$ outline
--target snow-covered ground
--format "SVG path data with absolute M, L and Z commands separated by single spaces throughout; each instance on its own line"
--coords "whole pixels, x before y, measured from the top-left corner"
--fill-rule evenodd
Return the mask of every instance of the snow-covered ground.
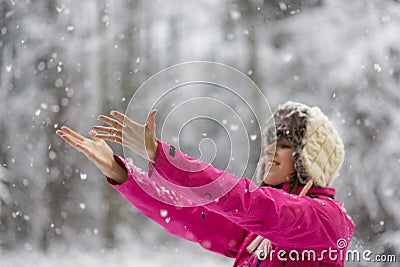
M 74 267 L 78 266 L 87 267 L 97 267 L 101 266 L 114 267 L 118 267 L 122 266 L 129 267 L 149 266 L 154 267 L 170 266 L 203 267 L 215 267 L 232 266 L 233 260 L 206 251 L 195 245 L 189 244 L 179 248 L 165 248 L 160 250 L 146 249 L 137 244 L 127 244 L 117 249 L 104 249 L 96 251 L 90 250 L 78 250 L 73 248 L 73 244 L 70 244 L 71 248 L 67 249 L 62 247 L 54 248 L 46 254 L 36 251 L 15 251 L 8 253 L 0 254 L 1 261 L 0 266 L 5 267 Z

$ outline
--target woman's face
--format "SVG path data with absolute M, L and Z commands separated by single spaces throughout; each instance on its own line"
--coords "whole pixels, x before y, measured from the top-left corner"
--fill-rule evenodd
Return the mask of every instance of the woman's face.
M 288 181 L 288 177 L 291 177 L 295 173 L 294 162 L 292 154 L 295 152 L 295 148 L 290 142 L 285 139 L 278 139 L 277 141 L 266 147 L 264 151 L 265 155 L 265 168 L 264 172 L 265 174 L 264 179 L 264 183 L 271 185 L 277 185 Z M 274 146 L 276 142 L 276 149 L 274 154 Z

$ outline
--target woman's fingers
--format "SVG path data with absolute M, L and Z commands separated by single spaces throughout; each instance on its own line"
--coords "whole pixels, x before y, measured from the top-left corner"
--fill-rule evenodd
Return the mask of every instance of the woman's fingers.
M 120 144 L 122 144 L 122 132 L 112 127 L 98 126 L 93 126 L 90 135 L 91 135 L 93 139 L 98 139 L 107 140 L 119 143 Z M 93 137 L 92 135 L 93 133 Z
M 148 115 L 147 119 L 146 126 L 151 132 L 155 132 L 156 127 L 155 122 L 155 118 L 157 111 L 158 110 L 153 109 Z
M 131 120 L 122 113 L 118 111 L 113 110 L 114 111 L 112 111 L 109 113 L 120 121 L 123 122 L 126 120 Z
M 122 130 L 123 126 L 122 123 L 116 120 L 103 115 L 99 115 L 98 117 L 98 121 L 99 120 L 119 130 Z
M 107 140 L 121 144 L 122 144 L 122 137 L 115 135 L 106 134 L 102 134 L 96 133 L 94 136 L 94 138 L 105 140 Z
M 118 111 L 117 111 L 114 110 L 109 113 L 116 118 L 124 124 L 127 125 L 133 124 L 137 125 L 141 125 L 137 123 L 124 114 Z
M 68 134 L 67 134 L 60 130 L 57 130 L 56 133 L 64 140 L 69 144 L 76 149 L 77 145 L 78 144 L 80 143 L 77 139 Z
M 78 140 L 79 141 L 81 142 L 85 140 L 85 139 L 86 138 L 81 135 L 77 133 L 68 127 L 66 126 L 62 126 L 61 129 L 66 133 L 67 133 Z
M 97 138 L 97 133 L 92 127 L 92 131 L 91 129 L 89 132 L 90 137 L 96 142 L 101 141 L 105 142 L 103 141 L 105 140 L 101 140 L 100 138 Z
M 57 130 L 56 133 L 61 137 L 68 137 L 68 140 L 70 140 L 74 142 L 75 143 L 79 143 L 83 142 L 86 138 L 74 132 L 76 134 L 74 135 L 68 132 L 61 130 Z
M 108 133 L 110 135 L 114 136 L 118 136 L 122 137 L 122 132 L 113 127 L 97 126 L 93 126 L 92 129 L 92 131 L 104 133 Z
M 124 114 L 120 112 L 114 110 L 110 112 L 110 114 L 122 122 L 123 122 L 122 126 L 122 130 L 125 127 L 133 127 L 144 126 L 134 121 Z

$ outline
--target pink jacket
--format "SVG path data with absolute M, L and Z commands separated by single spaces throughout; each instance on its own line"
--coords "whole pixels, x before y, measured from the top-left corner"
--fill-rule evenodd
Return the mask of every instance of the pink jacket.
M 197 243 L 209 250 L 230 257 L 236 258 L 234 266 L 258 266 L 262 267 L 283 266 L 344 266 L 347 246 L 354 231 L 354 225 L 341 203 L 333 199 L 335 192 L 334 188 L 311 188 L 307 195 L 301 197 L 289 194 L 283 190 L 267 187 L 256 188 L 250 179 L 239 179 L 233 175 L 214 168 L 210 165 L 188 156 L 168 144 L 159 141 L 155 164 L 149 164 L 149 174 L 135 167 L 129 159 L 125 161 L 118 156 L 114 156 L 116 161 L 128 170 L 128 181 L 119 185 L 108 179 L 114 188 L 119 192 L 133 205 L 145 215 L 159 224 L 172 234 Z M 271 240 L 273 250 L 264 261 L 259 260 L 256 255 L 247 253 L 246 247 L 258 234 Z M 171 203 L 171 197 L 190 204 L 203 203 L 201 198 L 208 197 L 226 186 L 230 186 L 231 190 L 216 201 L 201 206 L 179 207 L 164 203 Z M 187 199 L 187 192 L 179 192 L 179 186 L 198 187 L 212 183 L 211 187 L 203 187 L 207 192 L 197 191 Z M 178 185 L 171 190 L 165 187 L 163 179 Z M 184 171 L 175 166 L 184 166 Z M 295 194 L 301 192 L 300 187 Z M 289 185 L 284 184 L 284 190 Z M 157 199 L 150 195 L 156 195 Z

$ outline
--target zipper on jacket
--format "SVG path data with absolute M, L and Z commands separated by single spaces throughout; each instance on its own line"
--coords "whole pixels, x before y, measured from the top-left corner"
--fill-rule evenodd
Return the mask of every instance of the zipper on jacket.
M 202 212 L 201 213 L 202 219 L 205 219 L 205 211 L 203 206 L 202 208 Z

